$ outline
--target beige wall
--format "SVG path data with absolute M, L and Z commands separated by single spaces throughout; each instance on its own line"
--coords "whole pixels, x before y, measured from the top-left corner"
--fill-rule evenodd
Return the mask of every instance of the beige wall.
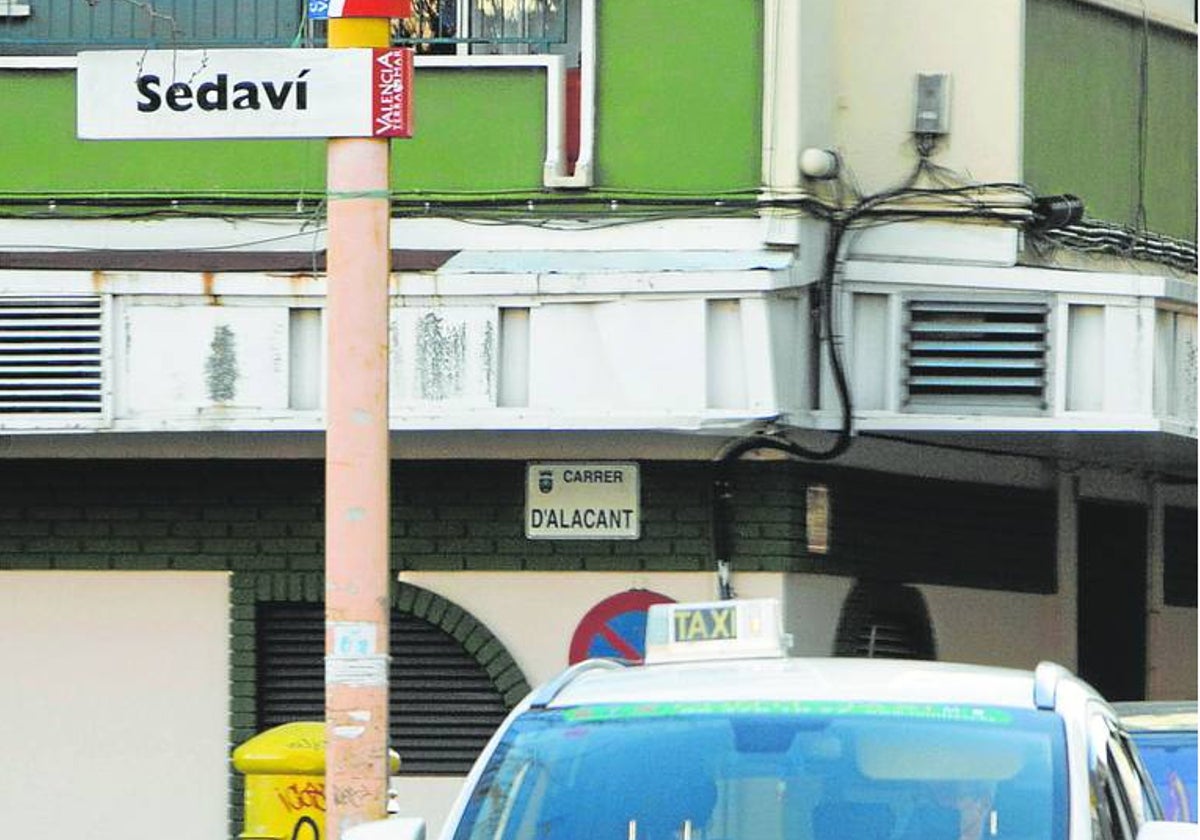
M 893 186 L 907 177 L 917 159 L 910 143 L 916 73 L 944 72 L 951 75 L 950 131 L 932 160 L 978 182 L 1020 180 L 1023 1 L 963 2 L 959 0 L 847 0 L 836 4 L 837 21 L 836 94 L 834 105 L 836 143 L 865 194 Z
M 1160 700 L 1197 699 L 1197 667 L 1198 661 L 1197 638 L 1197 612 L 1196 608 L 1161 607 L 1158 616 L 1160 632 L 1154 645 L 1147 655 L 1151 665 L 1147 688 L 1148 700 Z
M 391 789 L 395 791 L 399 816 L 424 818 L 426 825 L 426 839 L 438 838 L 455 799 L 460 791 L 465 776 L 416 776 L 412 777 L 398 776 L 390 780 Z
M 532 687 L 546 681 L 567 666 L 572 634 L 586 613 L 606 597 L 637 588 L 654 591 L 679 601 L 701 601 L 717 599 L 716 577 L 713 573 L 527 572 L 458 573 L 432 572 L 402 572 L 399 580 L 431 591 L 456 604 L 484 624 L 508 650 Z M 733 581 L 739 597 L 783 597 L 783 576 L 776 574 L 738 574 Z
M 933 586 L 922 586 L 934 630 L 938 659 L 1029 669 L 1044 660 L 1056 661 L 1069 667 L 1073 665 L 1061 643 L 1063 637 L 1060 616 L 1064 602 L 1059 596 Z
M 228 576 L 222 573 L 48 572 L 0 572 L 0 620 L 4 621 L 0 651 L 0 718 L 5 746 L 0 751 L 0 807 L 6 836 L 36 838 L 122 837 L 203 840 L 227 836 L 227 784 L 229 660 Z
M 567 665 L 571 636 L 586 612 L 603 599 L 632 588 L 649 589 L 683 602 L 716 599 L 716 576 L 709 573 L 672 573 L 498 572 L 482 573 L 404 572 L 401 581 L 435 592 L 481 620 L 508 650 L 532 686 L 546 681 Z M 1060 607 L 1058 597 L 949 587 L 921 586 L 933 621 L 939 659 L 1031 668 L 1039 661 L 1063 656 L 1058 648 Z M 731 579 L 738 597 L 774 597 L 784 601 L 786 629 L 794 636 L 793 655 L 831 655 L 841 606 L 854 580 L 844 577 L 766 573 L 739 573 Z M 996 621 L 981 621 L 979 616 L 997 616 Z

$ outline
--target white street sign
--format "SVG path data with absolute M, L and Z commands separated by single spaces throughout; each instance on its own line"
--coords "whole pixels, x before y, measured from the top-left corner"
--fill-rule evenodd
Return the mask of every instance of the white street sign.
M 260 49 L 95 51 L 79 53 L 77 84 L 77 136 L 81 139 L 151 139 L 411 137 L 411 50 L 401 49 L 343 48 L 339 49 Z
M 637 539 L 640 535 L 640 494 L 638 465 L 634 463 L 597 462 L 593 463 L 532 463 L 527 465 L 525 522 L 528 539 Z

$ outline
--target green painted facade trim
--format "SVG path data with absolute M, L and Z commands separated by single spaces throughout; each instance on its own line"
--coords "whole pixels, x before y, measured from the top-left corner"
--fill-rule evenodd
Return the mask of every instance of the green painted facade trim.
M 1197 53 L 1195 37 L 1081 3 L 1058 0 L 1027 0 L 1024 96 L 1024 178 L 1040 194 L 1072 193 L 1084 199 L 1088 217 L 1133 227 L 1136 221 L 1139 201 L 1138 159 L 1140 71 L 1144 40 L 1148 47 L 1148 70 L 1145 103 L 1145 160 L 1142 196 L 1147 230 L 1195 242 L 1197 229 Z
M 540 192 L 546 141 L 546 118 L 545 107 L 547 75 L 543 69 L 420 69 L 414 73 L 414 138 L 392 142 L 392 189 L 400 194 L 413 192 L 482 194 L 513 191 Z
M 323 141 L 250 140 L 233 142 L 198 140 L 160 141 L 81 141 L 75 138 L 76 83 L 74 71 L 4 71 L 0 71 L 0 121 L 10 129 L 0 134 L 0 158 L 10 165 L 0 166 L 0 194 L 53 198 L 83 194 L 125 194 L 156 196 L 167 200 L 195 194 L 278 192 L 320 198 L 325 190 Z
M 131 195 L 163 198 L 271 195 L 320 199 L 325 192 L 325 141 L 315 140 L 264 140 L 82 141 L 75 139 L 75 75 L 72 71 L 0 72 L 0 121 L 23 129 L 0 135 L 0 159 L 20 162 L 20 166 L 0 167 L 0 195 L 60 197 L 71 195 Z M 418 71 L 414 83 L 416 137 L 392 143 L 392 189 L 398 192 L 480 193 L 540 190 L 545 142 L 546 73 L 541 69 Z
M 763 23 L 761 0 L 738 0 L 733 4 L 697 4 L 683 0 L 605 0 L 598 24 L 596 183 L 593 190 L 571 190 L 576 194 L 619 192 L 649 195 L 670 191 L 707 197 L 739 192 L 753 195 L 760 184 Z M 325 189 L 325 142 L 320 140 L 264 140 L 80 141 L 75 138 L 76 84 L 73 70 L 0 70 L 0 120 L 11 129 L 0 136 L 0 159 L 20 164 L 0 167 L 0 198 L 49 199 L 82 196 L 162 199 L 278 197 L 285 200 L 322 197 Z M 392 141 L 392 190 L 400 198 L 537 196 L 545 194 L 547 71 L 541 67 L 422 67 L 414 73 L 414 138 Z

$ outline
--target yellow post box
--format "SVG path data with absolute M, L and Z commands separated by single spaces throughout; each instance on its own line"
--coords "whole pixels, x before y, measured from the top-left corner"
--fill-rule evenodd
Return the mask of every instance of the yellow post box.
M 239 840 L 323 840 L 325 832 L 325 725 L 323 721 L 302 721 L 284 724 L 262 732 L 241 744 L 233 752 L 233 766 L 245 776 L 244 827 Z M 389 764 L 392 774 L 399 770 L 399 754 L 389 749 Z

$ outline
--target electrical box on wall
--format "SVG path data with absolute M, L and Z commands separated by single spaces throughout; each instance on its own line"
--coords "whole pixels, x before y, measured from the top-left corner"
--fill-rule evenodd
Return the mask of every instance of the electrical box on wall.
M 939 135 L 948 133 L 949 127 L 950 75 L 943 73 L 921 73 L 917 75 L 916 86 L 914 125 L 913 130 L 915 134 L 934 134 Z

